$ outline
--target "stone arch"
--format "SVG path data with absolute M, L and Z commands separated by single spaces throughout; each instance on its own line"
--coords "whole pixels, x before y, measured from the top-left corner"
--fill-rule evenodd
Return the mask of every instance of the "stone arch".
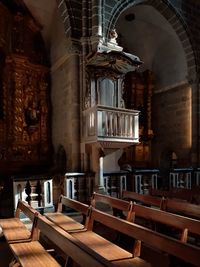
M 82 24 L 83 24 L 82 20 L 83 14 L 82 12 L 86 12 L 82 10 L 88 9 L 86 8 L 88 7 L 84 8 L 84 3 L 81 1 L 70 0 L 70 1 L 57 0 L 58 6 L 59 11 L 60 9 L 61 18 L 62 16 L 63 20 L 65 31 L 67 37 L 72 37 L 78 39 L 82 36 Z
M 70 37 L 72 32 L 72 29 L 70 21 L 70 17 L 68 11 L 68 9 L 66 5 L 65 1 L 61 0 L 57 0 L 57 3 L 58 9 L 60 13 L 64 26 L 66 37 Z
M 186 59 L 187 63 L 188 71 L 188 78 L 189 82 L 196 80 L 197 76 L 196 70 L 197 70 L 195 55 L 195 52 L 192 46 L 192 39 L 190 39 L 190 32 L 186 30 L 186 26 L 185 23 L 175 8 L 169 3 L 165 1 L 147 0 L 149 1 L 141 0 L 136 0 L 133 2 L 131 0 L 127 1 L 118 1 L 112 10 L 109 15 L 105 20 L 104 27 L 105 36 L 108 40 L 110 30 L 114 28 L 117 21 L 121 13 L 130 7 L 137 5 L 143 5 L 141 4 L 149 5 L 155 8 L 169 23 L 172 27 L 176 33 L 182 44 Z M 105 0 L 106 3 L 109 0 Z

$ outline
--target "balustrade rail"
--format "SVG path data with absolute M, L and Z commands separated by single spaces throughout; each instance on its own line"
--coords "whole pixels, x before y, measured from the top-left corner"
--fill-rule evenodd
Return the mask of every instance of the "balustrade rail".
M 69 197 L 70 198 L 85 202 L 89 202 L 93 192 L 94 186 L 94 174 L 88 173 L 70 172 L 65 174 L 64 192 L 65 196 Z
M 85 142 L 92 142 L 104 140 L 105 141 L 113 141 L 135 143 L 139 143 L 139 111 L 117 108 L 110 107 L 97 105 L 84 111 L 84 130 L 83 128 L 84 134 Z
M 52 209 L 53 207 L 53 185 L 52 178 L 44 177 L 13 177 L 13 193 L 14 205 L 14 209 L 16 209 L 17 205 L 19 199 L 27 202 L 33 207 L 37 209 L 45 210 L 46 209 Z

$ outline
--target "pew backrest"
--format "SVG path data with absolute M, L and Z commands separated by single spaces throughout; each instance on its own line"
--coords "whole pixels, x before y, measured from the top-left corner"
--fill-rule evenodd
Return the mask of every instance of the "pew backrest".
M 132 218 L 137 217 L 143 218 L 146 222 L 147 221 L 158 223 L 161 223 L 162 225 L 169 226 L 174 229 L 174 228 L 179 229 L 181 234 L 180 236 L 180 240 L 184 242 L 188 242 L 187 241 L 189 233 L 195 234 L 195 235 L 200 237 L 200 221 L 173 213 L 167 212 L 153 208 L 151 208 L 134 203 L 133 206 L 132 211 L 133 213 Z
M 131 200 L 136 202 L 140 202 L 149 206 L 159 207 L 159 209 L 162 205 L 162 203 L 163 199 L 159 197 L 155 197 L 150 195 L 145 195 L 130 191 L 125 190 L 123 191 L 122 192 L 122 199 L 124 199 Z
M 160 250 L 169 254 L 177 257 L 196 266 L 199 266 L 200 258 L 200 247 L 193 246 L 182 242 L 173 238 L 169 237 L 151 230 L 144 227 L 111 215 L 95 209 L 91 207 L 90 219 L 88 227 L 88 230 L 92 230 L 93 228 L 94 221 L 97 221 L 104 225 L 120 232 L 135 239 L 145 243 L 156 249 Z M 134 250 L 133 253 L 134 255 Z
M 0 224 L 3 230 L 3 233 L 8 243 L 18 242 L 20 240 L 33 240 L 31 239 L 37 240 L 39 236 L 39 233 L 35 225 L 37 218 L 38 214 L 37 210 L 34 209 L 25 202 L 26 201 L 18 200 L 17 209 L 16 207 L 15 217 L 6 219 L 0 219 Z M 29 221 L 30 227 L 28 227 L 32 229 L 29 230 L 22 221 L 21 217 L 22 213 L 31 221 Z
M 184 216 L 185 216 L 197 219 L 199 220 L 200 218 L 200 205 L 192 204 L 187 202 L 171 199 L 166 199 L 164 200 L 163 200 L 161 209 L 165 211 L 167 211 L 180 214 Z
M 72 235 L 65 231 L 57 225 L 50 221 L 42 215 L 39 215 L 38 218 L 37 222 L 37 226 L 41 232 L 65 254 L 73 259 L 76 263 L 80 264 L 80 266 L 85 267 L 91 266 L 100 267 L 106 266 L 111 267 L 113 266 L 113 264 L 95 252 L 72 236 Z
M 88 213 L 88 211 L 89 205 L 85 204 L 81 202 L 67 197 L 63 195 L 61 195 L 59 199 L 58 208 L 57 207 L 57 212 L 62 212 L 64 207 L 67 207 L 79 212 L 85 215 L 89 214 Z
M 24 201 L 20 200 L 18 200 L 17 208 L 16 209 L 15 216 L 16 218 L 20 218 L 20 213 L 22 213 L 32 221 L 34 220 L 36 212 L 37 213 L 38 213 L 37 210 L 36 210 L 29 205 L 29 204 Z
M 181 199 L 190 202 L 192 201 L 192 197 L 193 191 L 192 189 L 182 188 L 173 188 L 167 191 L 167 190 L 152 189 L 150 190 L 150 194 L 153 196 L 169 198 Z
M 113 211 L 113 215 L 115 215 L 117 216 L 118 214 L 122 216 L 123 215 L 119 213 L 121 212 L 125 212 L 127 214 L 125 215 L 124 215 L 126 219 L 127 220 L 131 221 L 132 219 L 132 215 L 131 211 L 133 203 L 132 201 L 127 201 L 113 197 L 107 195 L 101 194 L 94 192 L 91 199 L 91 206 L 95 208 L 97 208 L 97 203 L 102 203 L 107 204 L 111 207 Z

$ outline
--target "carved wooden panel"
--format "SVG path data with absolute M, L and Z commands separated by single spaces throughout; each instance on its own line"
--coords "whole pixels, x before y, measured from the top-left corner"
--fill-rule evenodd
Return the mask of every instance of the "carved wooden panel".
M 0 2 L 0 47 L 2 51 L 8 52 L 9 48 L 10 47 L 6 44 L 10 43 L 10 34 L 11 20 L 11 16 L 8 9 L 3 5 Z
M 42 66 L 33 65 L 27 61 L 27 58 L 13 55 L 8 57 L 6 63 L 4 89 L 6 93 L 6 123 L 4 124 L 5 130 L 4 140 L 1 140 L 4 144 L 8 144 L 8 149 L 3 153 L 4 155 L 2 159 L 17 160 L 36 160 L 36 161 L 48 156 L 49 150 L 49 121 L 48 114 L 49 110 L 48 89 L 48 69 Z
M 125 76 L 124 83 L 124 90 L 123 97 L 125 104 L 125 108 L 135 109 L 140 111 L 139 124 L 140 140 L 140 144 L 131 147 L 126 149 L 122 159 L 121 160 L 121 164 L 129 163 L 135 167 L 148 167 L 150 163 L 151 157 L 151 140 L 153 137 L 153 132 L 151 122 L 151 103 L 152 91 L 154 87 L 154 76 L 152 72 L 147 69 L 144 73 L 134 72 L 130 72 Z
M 32 17 L 24 12 L 21 13 L 12 11 L 0 4 L 0 54 L 1 58 L 0 63 L 0 153 L 0 165 L 2 173 L 17 172 L 23 171 L 24 167 L 33 165 L 42 166 L 50 162 L 51 158 L 51 139 L 50 116 L 49 68 L 47 63 L 44 45 L 40 32 L 40 27 Z
M 12 31 L 11 38 L 12 39 L 11 44 L 12 50 L 13 52 L 18 54 L 27 56 L 30 62 L 37 64 L 43 64 L 41 65 L 47 64 L 47 61 L 44 43 L 40 33 L 41 28 L 34 19 L 27 15 L 22 15 L 24 14 L 17 12 L 13 17 Z

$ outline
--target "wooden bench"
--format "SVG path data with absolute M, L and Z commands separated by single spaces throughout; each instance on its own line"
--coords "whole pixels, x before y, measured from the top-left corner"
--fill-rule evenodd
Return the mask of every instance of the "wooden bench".
M 170 212 L 179 214 L 185 216 L 197 219 L 199 220 L 200 218 L 200 205 L 193 204 L 183 201 L 181 201 L 173 199 L 164 199 L 162 202 L 161 210 L 162 208 L 162 210 Z
M 135 248 L 133 253 L 126 250 L 115 244 L 111 242 L 107 239 L 98 234 L 93 231 L 93 225 L 94 221 L 99 222 L 108 227 L 112 228 L 112 225 L 114 216 L 93 208 L 91 211 L 89 223 L 87 231 L 81 232 L 71 233 L 71 235 L 77 239 L 83 244 L 91 249 L 100 255 L 105 258 L 116 266 L 124 267 L 125 266 L 130 267 L 128 266 L 143 267 L 150 267 L 151 264 L 140 258 L 137 254 L 137 249 Z M 99 213 L 104 218 L 99 220 Z M 114 228 L 114 230 L 119 230 L 119 228 Z M 123 219 L 120 220 L 124 221 Z
M 43 235 L 44 235 L 54 244 L 67 256 L 68 261 L 68 257 L 72 259 L 81 266 L 86 267 L 92 266 L 99 267 L 107 266 L 109 267 L 113 267 L 116 265 L 114 265 L 109 261 L 103 257 L 86 245 L 82 243 L 72 235 L 75 233 L 69 233 L 63 229 L 59 226 L 50 221 L 49 219 L 42 215 L 39 215 L 37 225 Z M 66 262 L 66 266 L 68 266 L 67 264 Z
M 17 266 L 24 267 L 34 266 L 47 267 L 45 266 L 52 267 L 61 267 L 61 266 L 45 249 L 38 241 L 27 241 L 23 242 L 19 241 L 21 242 L 10 243 L 9 246 L 15 258 L 9 265 L 9 267 L 19 267 Z
M 52 222 L 44 216 L 38 213 L 34 226 L 37 230 L 39 232 L 49 240 L 53 244 L 56 249 L 58 248 L 65 253 L 67 260 L 65 266 L 72 266 L 71 262 L 67 262 L 69 258 L 72 259 L 81 266 L 85 267 L 92 266 L 102 267 L 104 266 L 111 267 L 115 266 L 108 261 L 99 255 L 83 244 L 82 244 L 72 236 L 64 230 Z M 61 266 L 45 249 L 38 240 L 33 239 L 31 240 L 25 240 L 12 243 L 9 243 L 10 248 L 12 251 L 15 258 L 10 265 L 14 267 L 27 267 L 36 265 L 42 267 L 57 267 Z
M 39 215 L 37 211 L 28 205 L 26 202 L 19 200 L 14 218 L 2 219 L 0 220 L 0 224 L 3 230 L 4 237 L 8 243 L 10 248 L 13 253 L 14 259 L 9 265 L 9 267 L 27 266 L 34 266 L 35 263 L 41 267 L 47 266 L 52 267 L 57 267 L 61 266 L 45 249 L 39 242 L 39 230 L 37 227 L 37 220 Z M 30 231 L 20 218 L 20 216 L 23 213 L 30 221 L 31 227 Z
M 159 197 L 172 198 L 186 200 L 184 201 L 191 202 L 192 200 L 192 196 L 193 192 L 192 189 L 182 188 L 173 188 L 167 191 L 167 190 L 152 189 L 150 190 L 150 194 L 153 196 Z
M 73 199 L 71 199 L 63 195 L 61 195 L 59 201 L 57 209 L 57 211 L 52 213 L 46 213 L 45 216 L 51 221 L 58 225 L 63 229 L 68 232 L 73 231 L 84 231 L 86 228 L 87 224 L 87 220 L 89 209 L 89 205 L 85 204 Z M 85 219 L 85 223 L 79 222 L 73 218 L 67 215 L 67 213 L 64 213 L 64 208 L 66 208 L 66 207 L 74 210 L 78 212 L 84 216 L 83 219 L 84 221 Z
M 73 236 L 105 258 L 112 262 L 118 263 L 122 263 L 121 267 L 122 266 L 135 266 L 134 261 L 136 256 L 139 261 L 138 257 L 140 256 L 141 248 L 141 241 L 148 245 L 154 248 L 179 258 L 186 262 L 190 263 L 196 266 L 199 266 L 200 258 L 200 248 L 187 244 L 175 239 L 153 231 L 144 227 L 127 221 L 122 219 L 103 212 L 93 208 L 91 208 L 91 212 L 87 231 L 83 232 L 76 233 L 72 233 Z M 124 250 L 93 232 L 93 224 L 95 220 L 106 226 L 116 230 L 136 240 L 135 244 L 134 244 L 132 253 Z M 143 261 L 144 266 L 148 266 L 147 262 Z
M 179 215 L 167 212 L 157 209 L 130 202 L 101 194 L 95 193 L 94 192 L 91 203 L 94 208 L 97 202 L 101 202 L 109 204 L 110 206 L 120 210 L 121 211 L 126 211 L 127 215 L 126 220 L 141 224 L 142 221 L 142 226 L 149 227 L 153 230 L 159 230 L 161 227 L 164 233 L 169 234 L 169 230 L 178 230 L 179 232 L 178 237 L 180 237 L 180 240 L 187 243 L 189 234 L 194 234 L 195 238 L 200 236 L 200 221 L 194 219 Z M 122 216 L 119 217 L 123 218 Z
M 72 259 L 81 266 L 86 267 L 90 266 L 101 267 L 106 266 L 110 267 L 117 266 L 125 266 L 124 261 L 120 259 L 117 263 L 113 263 L 96 252 L 86 245 L 82 243 L 64 230 L 59 226 L 52 222 L 44 216 L 38 213 L 27 204 L 20 201 L 21 202 L 20 207 L 24 205 L 26 206 L 26 212 L 32 214 L 32 212 L 35 214 L 33 227 L 39 232 L 46 236 L 48 239 L 67 255 L 65 256 Z M 39 235 L 32 235 L 31 239 L 23 240 L 18 239 L 17 241 L 9 243 L 9 246 L 15 258 L 16 259 L 11 262 L 10 267 L 16 267 L 20 266 L 23 267 L 27 267 L 37 265 L 41 267 L 57 267 L 61 266 L 44 248 L 39 241 Z M 135 266 L 149 267 L 151 265 L 147 264 L 143 265 L 143 260 L 136 258 L 132 261 L 136 264 Z M 128 251 L 125 253 L 129 255 Z
M 172 230 L 179 230 L 180 235 L 178 235 L 181 241 L 186 242 L 188 241 L 189 234 L 192 234 L 196 237 L 200 237 L 200 221 L 194 219 L 164 211 L 153 208 L 140 205 L 135 203 L 132 208 L 133 215 L 131 216 L 135 222 L 136 217 L 137 218 L 142 218 L 144 223 L 143 227 L 148 225 L 151 229 L 158 230 L 157 226 L 161 224 L 162 230 L 163 231 L 164 229 L 164 233 L 169 234 L 171 229 Z
M 27 203 L 20 200 L 19 199 L 14 218 L 0 219 L 0 225 L 2 228 L 4 237 L 5 237 L 8 243 L 12 243 L 16 241 L 23 240 L 32 240 L 32 238 L 37 238 L 38 233 L 37 232 L 34 226 L 35 220 L 38 213 L 35 209 L 31 208 Z M 21 213 L 22 214 L 23 214 L 30 220 L 32 225 L 31 230 L 28 229 L 25 225 L 20 218 Z
M 125 220 L 131 221 L 132 219 L 132 213 L 131 211 L 133 203 L 132 201 L 128 202 L 124 200 L 113 197 L 107 195 L 101 194 L 94 192 L 92 195 L 91 202 L 91 206 L 97 208 L 99 203 L 101 204 L 102 203 L 107 204 L 111 209 L 112 207 L 112 212 L 114 216 L 118 216 L 118 215 L 122 218 L 127 219 Z M 125 213 L 126 215 L 123 214 Z
M 123 192 L 122 190 L 122 199 L 131 200 L 137 202 L 139 202 L 148 206 L 156 207 L 161 208 L 162 206 L 163 198 L 151 196 L 152 195 L 145 195 L 130 191 L 128 191 L 124 190 Z
M 165 198 L 163 197 L 156 197 L 149 195 L 144 195 L 129 191 L 123 191 L 122 193 L 122 197 L 123 199 L 132 200 L 136 202 L 139 202 L 143 204 L 148 206 L 160 208 L 162 210 L 167 211 L 173 213 L 177 213 L 177 214 L 189 217 L 196 219 L 200 219 L 200 206 L 195 204 L 192 204 L 182 200 Z

